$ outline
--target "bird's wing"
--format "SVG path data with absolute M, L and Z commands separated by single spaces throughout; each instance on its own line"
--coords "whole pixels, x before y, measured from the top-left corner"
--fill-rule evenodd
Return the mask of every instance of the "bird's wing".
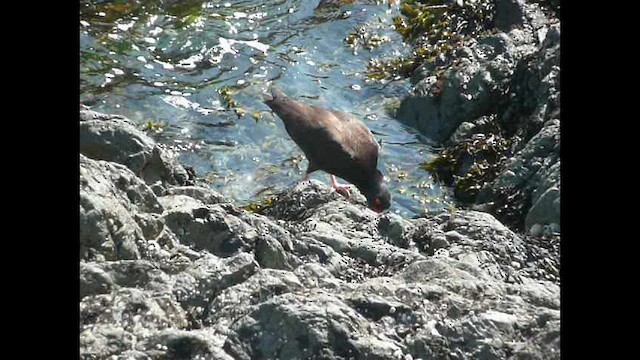
M 353 181 L 374 171 L 377 166 L 377 161 L 379 146 L 366 126 L 357 120 L 342 112 L 311 106 L 292 99 L 275 92 L 273 98 L 265 102 L 274 110 L 282 120 L 288 133 L 306 155 L 309 161 L 314 163 L 318 168 L 341 177 L 346 180 Z
M 369 169 L 375 169 L 377 166 L 377 161 L 380 147 L 370 130 L 362 123 L 346 113 L 334 110 L 327 110 L 340 121 L 333 121 L 334 124 L 342 124 L 334 128 L 329 127 L 331 134 L 343 147 L 351 156 L 354 160 L 363 164 Z

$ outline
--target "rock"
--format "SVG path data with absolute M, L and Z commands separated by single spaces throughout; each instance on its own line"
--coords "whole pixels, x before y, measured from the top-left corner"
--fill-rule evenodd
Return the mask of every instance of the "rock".
M 525 219 L 525 229 L 529 229 L 534 224 L 546 224 L 559 223 L 560 215 L 560 192 L 557 187 L 550 188 L 541 195 L 531 207 Z
M 472 122 L 463 121 L 456 129 L 452 135 L 450 136 L 449 141 L 454 144 L 460 143 L 463 139 L 467 138 L 477 132 L 475 131 L 476 125 Z
M 251 306 L 267 301 L 275 296 L 303 289 L 302 284 L 295 274 L 288 271 L 269 269 L 261 269 L 241 283 L 227 288 L 214 298 L 208 306 L 208 313 L 205 315 L 204 324 L 217 329 L 227 329 L 229 325 L 237 321 L 240 317 L 244 316 L 253 309 Z
M 499 119 L 502 126 L 514 133 L 518 129 L 524 129 L 524 140 L 528 140 L 540 130 L 545 122 L 559 117 L 560 101 L 560 41 L 559 37 L 560 29 L 560 24 L 551 24 L 548 28 L 545 39 L 535 51 L 520 59 L 511 78 L 510 88 L 512 92 L 510 99 Z
M 128 169 L 121 165 L 111 163 L 95 161 L 81 155 L 80 160 L 80 255 L 82 259 L 92 259 L 99 257 L 109 260 L 124 259 L 137 259 L 141 257 L 140 250 L 145 248 L 145 240 L 142 231 L 129 211 L 138 207 L 153 211 L 157 211 L 161 209 L 157 201 L 149 200 L 154 198 L 153 193 Z
M 316 206 L 327 203 L 330 199 L 334 200 L 341 199 L 341 195 L 335 192 L 331 192 L 320 182 L 314 179 L 298 183 L 292 191 L 286 191 L 276 195 L 275 204 L 264 210 L 262 214 L 284 220 L 301 220 L 306 218 L 312 214 Z
M 365 317 L 373 320 L 378 321 L 385 316 L 397 317 L 403 314 L 410 314 L 413 310 L 403 303 L 383 297 L 369 294 L 354 294 L 348 301 L 356 310 Z
M 80 299 L 88 295 L 92 295 L 103 294 L 111 292 L 116 286 L 110 275 L 98 266 L 81 262 L 80 265 Z
M 84 297 L 80 303 L 80 321 L 81 329 L 91 332 L 97 325 L 101 324 L 123 329 L 131 333 L 135 333 L 142 327 L 149 329 L 163 329 L 171 327 L 185 327 L 187 323 L 185 312 L 169 294 L 162 294 L 154 295 L 141 289 L 129 288 L 114 290 L 111 294 L 102 294 Z
M 157 181 L 150 185 L 127 166 L 112 161 L 96 160 L 80 154 L 80 357 L 95 359 L 187 359 L 318 358 L 399 359 L 436 358 L 558 358 L 560 343 L 559 237 L 556 223 L 532 225 L 540 229 L 540 236 L 519 236 L 488 213 L 466 210 L 433 212 L 409 221 L 393 214 L 375 214 L 358 195 L 346 198 L 315 181 L 302 182 L 277 194 L 261 215 L 239 209 L 210 188 Z M 552 122 L 516 159 L 530 168 L 538 161 L 537 172 L 512 166 L 514 182 L 525 172 L 539 180 L 531 219 L 542 219 L 556 194 L 555 166 L 540 158 L 556 148 Z M 84 114 L 85 121 L 115 121 L 111 116 Z M 473 131 L 483 125 L 475 121 Z
M 146 353 L 136 350 L 127 350 L 116 357 L 117 360 L 149 360 L 151 359 Z
M 174 296 L 187 313 L 192 327 L 197 328 L 202 327 L 202 323 L 206 318 L 209 304 L 212 300 L 227 288 L 241 283 L 253 275 L 260 268 L 251 254 L 241 253 L 235 256 L 222 259 L 210 254 L 206 254 L 180 273 L 175 276 L 172 291 Z
M 455 51 L 450 66 L 436 69 L 431 65 L 425 65 L 417 70 L 413 77 L 416 84 L 410 93 L 402 102 L 397 112 L 397 118 L 404 123 L 415 128 L 427 137 L 437 143 L 443 143 L 450 139 L 456 129 L 464 122 L 471 123 L 476 119 L 493 114 L 497 111 L 496 105 L 508 100 L 507 95 L 511 80 L 520 59 L 536 50 L 532 33 L 514 29 L 507 32 L 502 32 L 473 39 Z
M 151 157 L 142 170 L 141 177 L 148 183 L 152 184 L 160 182 L 161 184 L 182 185 L 189 185 L 192 181 L 186 170 L 172 157 L 166 152 L 156 145 L 153 149 Z
M 381 216 L 378 223 L 378 227 L 380 234 L 388 238 L 388 242 L 396 246 L 404 248 L 408 248 L 411 244 L 405 241 L 409 238 L 404 236 L 405 232 L 405 228 L 410 224 L 400 216 L 392 213 L 388 213 Z
M 480 204 L 491 202 L 491 211 L 496 213 L 500 217 L 510 220 L 519 228 L 527 231 L 534 225 L 538 223 L 542 226 L 553 223 L 560 224 L 560 122 L 556 119 L 547 122 L 525 145 L 523 149 L 504 165 L 505 171 L 497 176 L 494 180 L 484 185 L 476 198 L 476 203 Z
M 131 122 L 121 119 L 107 118 L 103 115 L 97 117 L 97 120 L 80 121 L 80 149 L 81 153 L 93 159 L 116 162 L 124 165 L 131 169 L 135 174 L 140 174 L 151 157 L 155 144 L 152 139 L 132 125 Z
M 158 181 L 174 185 L 186 185 L 189 181 L 189 177 L 185 169 L 157 145 L 154 141 L 141 131 L 136 128 L 131 121 L 123 117 L 98 113 L 85 108 L 81 110 L 80 133 L 80 152 L 89 158 L 114 162 L 125 165 L 148 184 L 152 184 Z
M 515 26 L 522 26 L 526 22 L 524 9 L 525 3 L 523 0 L 498 0 L 496 3 L 496 13 L 494 21 L 497 28 L 503 31 L 507 32 Z
M 256 258 L 258 262 L 262 267 L 267 268 L 282 269 L 293 270 L 294 267 L 291 260 L 289 260 L 290 257 L 279 242 L 274 238 L 268 235 L 262 237 L 257 241 L 256 250 Z
M 147 353 L 153 354 L 154 358 L 171 359 L 204 359 L 227 360 L 232 360 L 233 358 L 227 354 L 215 344 L 210 334 L 196 331 L 188 331 L 172 329 L 166 329 L 145 338 L 136 346 L 141 350 Z
M 169 293 L 171 289 L 171 281 L 169 276 L 157 266 L 157 263 L 147 260 L 121 260 L 92 264 L 108 275 L 108 279 L 110 279 L 115 287 L 144 289 L 158 294 L 163 293 Z
M 133 348 L 134 340 L 134 336 L 130 333 L 119 328 L 108 325 L 93 326 L 91 330 L 85 330 L 80 332 L 80 352 L 83 358 L 93 358 L 106 359 L 129 351 Z
M 184 197 L 180 199 L 192 199 L 179 204 L 173 203 L 169 206 L 166 199 L 162 200 L 168 208 L 163 214 L 166 226 L 177 235 L 181 242 L 193 247 L 197 250 L 206 250 L 218 256 L 230 256 L 242 251 L 249 251 L 254 247 L 257 236 L 257 232 L 245 223 L 237 213 L 228 213 L 220 204 L 210 205 L 205 205 L 195 199 Z M 183 195 L 168 195 L 175 201 L 175 197 Z
M 489 170 L 462 184 L 455 184 L 455 196 L 466 205 L 489 211 L 513 229 L 525 233 L 539 221 L 541 226 L 559 223 L 559 214 L 554 207 L 559 207 L 560 143 L 560 22 L 548 10 L 559 10 L 558 3 L 527 2 L 520 0 L 501 0 L 494 2 L 493 23 L 495 29 L 465 40 L 456 46 L 445 62 L 425 62 L 413 73 L 411 79 L 415 85 L 397 111 L 398 119 L 415 128 L 434 142 L 445 145 L 451 154 L 457 146 L 471 144 L 482 136 L 508 140 L 507 146 L 499 146 L 499 153 L 489 156 Z M 457 155 L 451 168 L 442 169 L 441 179 L 462 178 L 470 173 L 471 165 L 486 159 L 468 150 L 468 155 Z M 538 204 L 538 198 L 543 194 L 548 195 Z M 445 180 L 451 186 L 454 180 Z
M 419 250 L 428 255 L 434 255 L 438 249 L 446 249 L 449 257 L 472 263 L 478 263 L 492 276 L 498 279 L 510 282 L 514 281 L 518 282 L 523 277 L 538 279 L 548 279 L 557 277 L 556 271 L 559 266 L 559 249 L 555 248 L 550 251 L 547 245 L 540 246 L 537 244 L 545 244 L 544 240 L 534 243 L 530 243 L 531 239 L 523 238 L 498 221 L 495 217 L 487 213 L 467 210 L 459 210 L 452 213 L 445 212 L 414 220 L 415 228 L 409 235 L 415 241 Z M 553 263 L 547 265 L 545 258 Z
M 212 189 L 206 188 L 199 186 L 177 186 L 166 190 L 165 195 L 184 195 L 200 201 L 205 204 L 216 204 L 229 202 L 221 194 Z
M 98 195 L 104 198 L 112 197 L 125 207 L 129 211 L 135 210 L 153 213 L 162 213 L 162 208 L 155 195 L 144 182 L 143 182 L 132 172 L 124 166 L 110 162 L 100 161 L 96 161 L 82 155 L 80 155 L 80 181 L 81 191 L 93 195 Z
M 262 303 L 232 326 L 233 333 L 227 339 L 223 348 L 235 358 L 242 359 L 249 359 L 257 357 L 274 358 L 359 358 L 396 359 L 395 352 L 401 349 L 394 341 L 372 332 L 366 320 L 347 304 L 326 293 L 319 293 L 312 296 L 302 296 L 294 294 L 285 294 Z
M 99 120 L 123 120 L 131 125 L 135 125 L 132 122 L 121 115 L 100 113 L 92 110 L 87 105 L 80 104 L 80 109 L 79 116 L 80 122 L 84 121 Z

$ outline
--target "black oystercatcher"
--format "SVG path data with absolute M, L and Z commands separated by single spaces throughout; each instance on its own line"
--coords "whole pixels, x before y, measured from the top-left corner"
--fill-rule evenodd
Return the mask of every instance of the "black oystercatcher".
M 343 112 L 308 105 L 289 98 L 275 87 L 271 87 L 271 95 L 265 95 L 264 102 L 282 119 L 286 130 L 290 136 L 305 154 L 309 163 L 304 177 L 305 181 L 309 174 L 317 170 L 322 170 L 331 174 L 332 186 L 337 191 L 343 193 L 350 185 L 344 186 L 336 183 L 335 176 L 345 179 L 357 187 L 367 200 L 369 208 L 377 212 L 381 212 L 390 206 L 391 195 L 383 181 L 383 175 L 377 168 L 378 153 L 380 148 L 369 129 L 361 122 Z

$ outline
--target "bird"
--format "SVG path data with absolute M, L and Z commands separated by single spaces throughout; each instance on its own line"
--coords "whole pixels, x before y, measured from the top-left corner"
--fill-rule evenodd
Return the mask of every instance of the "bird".
M 381 148 L 365 124 L 346 113 L 331 109 L 306 104 L 286 96 L 283 92 L 272 85 L 264 96 L 263 101 L 283 121 L 285 129 L 291 138 L 304 153 L 308 161 L 308 166 L 302 180 L 306 180 L 313 171 L 321 170 L 331 175 L 332 186 L 338 193 L 343 193 L 354 185 L 365 197 L 369 208 L 379 213 L 389 208 L 391 204 L 391 195 L 384 181 L 384 176 L 377 168 L 378 156 Z M 337 183 L 336 176 L 349 182 L 353 185 L 345 185 Z

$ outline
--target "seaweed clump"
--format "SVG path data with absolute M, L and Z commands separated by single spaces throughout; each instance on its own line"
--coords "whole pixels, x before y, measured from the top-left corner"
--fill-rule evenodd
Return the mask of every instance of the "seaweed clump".
M 241 207 L 246 211 L 256 213 L 261 213 L 266 209 L 272 206 L 274 201 L 273 197 L 268 197 L 268 198 L 254 202 L 249 203 Z
M 495 5 L 493 0 L 480 0 L 475 2 L 443 0 L 404 0 L 400 7 L 401 16 L 397 16 L 393 18 L 395 30 L 403 36 L 404 41 L 412 44 L 413 49 L 411 55 L 384 59 L 373 59 L 369 62 L 367 70 L 367 78 L 376 80 L 406 78 L 410 76 L 412 72 L 424 63 L 430 63 L 444 68 L 451 64 L 451 54 L 469 38 L 483 32 L 489 31 L 494 28 Z
M 456 198 L 464 203 L 473 203 L 483 185 L 495 179 L 499 174 L 502 168 L 501 164 L 509 158 L 514 152 L 514 148 L 520 141 L 518 136 L 506 138 L 499 134 L 491 134 L 487 135 L 480 133 L 444 149 L 432 160 L 422 163 L 420 167 L 430 172 L 441 182 L 448 186 L 453 187 Z
M 356 54 L 359 47 L 361 47 L 371 51 L 372 50 L 380 46 L 381 44 L 390 40 L 389 36 L 382 36 L 376 32 L 377 29 L 371 27 L 366 24 L 362 25 L 354 25 L 353 31 L 346 36 L 344 40 L 349 47 L 353 49 L 353 53 Z
M 226 85 L 221 87 L 221 88 L 217 90 L 221 97 L 221 102 L 226 108 L 226 109 L 234 111 L 238 117 L 242 117 L 247 112 L 231 97 L 237 92 L 236 88 Z

